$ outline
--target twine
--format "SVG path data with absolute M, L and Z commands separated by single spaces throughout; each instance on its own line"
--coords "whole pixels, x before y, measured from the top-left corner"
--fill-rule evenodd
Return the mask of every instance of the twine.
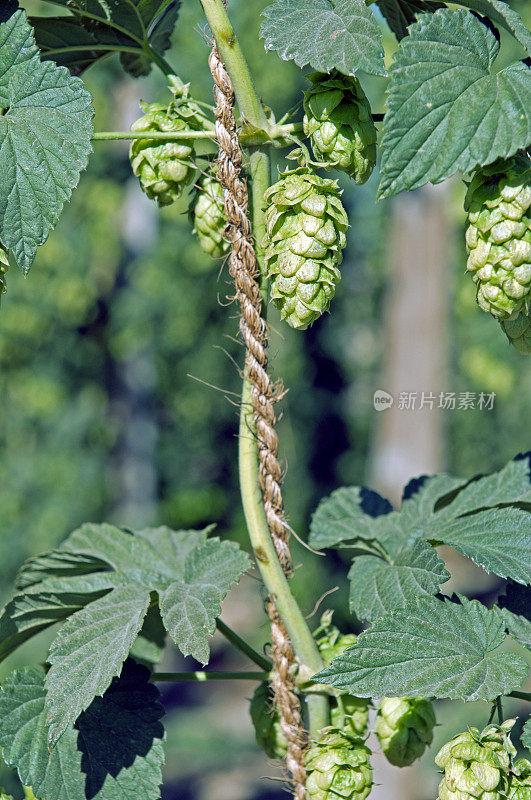
M 289 547 L 289 529 L 285 521 L 281 491 L 282 471 L 278 458 L 278 439 L 275 429 L 274 401 L 278 398 L 279 388 L 272 381 L 267 371 L 267 325 L 261 314 L 262 299 L 256 278 L 259 272 L 253 242 L 251 225 L 247 214 L 248 196 L 246 181 L 242 175 L 242 156 L 234 113 L 234 95 L 229 76 L 214 42 L 209 59 L 209 64 L 214 82 L 216 136 L 219 146 L 217 165 L 219 179 L 223 189 L 225 211 L 228 223 L 226 235 L 231 244 L 229 271 L 235 285 L 236 298 L 240 305 L 240 333 L 246 346 L 245 373 L 251 385 L 251 394 L 259 457 L 259 479 L 266 517 L 276 551 L 285 574 L 289 575 L 292 568 Z M 290 668 L 295 658 L 289 637 L 272 599 L 267 600 L 267 610 L 271 621 L 273 670 L 271 680 L 277 707 L 280 713 L 280 727 L 288 743 L 286 760 L 296 800 L 305 800 L 304 738 L 299 699 L 295 692 Z

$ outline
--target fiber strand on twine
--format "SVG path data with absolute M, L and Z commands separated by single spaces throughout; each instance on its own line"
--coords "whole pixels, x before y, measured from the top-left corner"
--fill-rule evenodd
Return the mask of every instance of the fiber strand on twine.
M 261 314 L 262 300 L 257 280 L 258 268 L 253 242 L 251 225 L 247 214 L 248 204 L 247 184 L 242 174 L 242 156 L 234 113 L 234 95 L 230 79 L 214 42 L 209 59 L 209 64 L 214 82 L 214 94 L 216 105 L 216 136 L 219 146 L 218 162 L 218 177 L 223 188 L 224 204 L 228 222 L 226 235 L 231 243 L 229 270 L 236 289 L 236 298 L 240 305 L 240 332 L 246 347 L 245 373 L 250 383 L 259 459 L 259 478 L 267 521 L 277 554 L 285 574 L 289 575 L 292 569 L 289 547 L 289 527 L 285 524 L 281 491 L 282 471 L 278 458 L 278 439 L 275 429 L 274 403 L 279 391 L 267 372 L 267 325 Z M 294 654 L 288 634 L 271 598 L 266 605 L 271 622 L 273 670 L 271 681 L 280 715 L 281 729 L 288 743 L 287 754 L 287 767 L 290 772 L 295 800 L 305 800 L 304 738 L 299 699 L 295 692 L 290 667 L 294 660 Z

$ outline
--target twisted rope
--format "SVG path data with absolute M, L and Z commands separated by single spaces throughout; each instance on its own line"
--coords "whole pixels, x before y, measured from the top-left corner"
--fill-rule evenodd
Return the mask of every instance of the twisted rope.
M 277 554 L 285 574 L 289 574 L 292 568 L 289 547 L 289 529 L 284 518 L 281 488 L 282 472 L 278 459 L 278 439 L 275 429 L 274 403 L 278 396 L 278 390 L 267 373 L 267 325 L 261 314 L 262 302 L 259 285 L 256 279 L 259 272 L 253 242 L 251 225 L 247 214 L 248 195 L 246 182 L 242 175 L 242 156 L 234 113 L 234 94 L 230 80 L 215 44 L 213 44 L 209 64 L 214 82 L 216 133 L 219 149 L 217 164 L 219 179 L 223 189 L 225 211 L 228 222 L 226 234 L 231 244 L 229 271 L 235 285 L 236 298 L 240 305 L 240 332 L 246 347 L 245 373 L 251 385 L 251 393 L 259 456 L 259 478 L 267 521 Z M 267 601 L 267 610 L 271 621 L 273 670 L 271 681 L 280 717 L 281 729 L 288 743 L 286 760 L 296 800 L 304 800 L 305 794 L 304 740 L 299 699 L 295 692 L 290 667 L 294 660 L 294 653 L 286 630 L 271 598 Z

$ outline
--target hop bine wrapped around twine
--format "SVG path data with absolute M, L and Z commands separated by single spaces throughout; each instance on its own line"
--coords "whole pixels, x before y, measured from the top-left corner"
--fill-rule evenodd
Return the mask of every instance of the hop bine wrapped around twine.
M 235 284 L 236 298 L 240 305 L 240 332 L 246 347 L 245 373 L 251 385 L 251 393 L 259 456 L 259 476 L 267 521 L 278 557 L 285 574 L 290 574 L 289 530 L 284 519 L 281 490 L 282 470 L 278 460 L 278 440 L 275 428 L 274 404 L 279 392 L 267 372 L 267 325 L 262 315 L 262 299 L 257 278 L 258 268 L 253 242 L 251 225 L 247 214 L 248 196 L 246 183 L 242 175 L 242 156 L 234 114 L 234 95 L 231 83 L 215 42 L 208 61 L 214 82 L 216 133 L 219 149 L 217 166 L 219 180 L 222 186 L 227 224 L 227 237 L 231 244 L 229 270 Z M 287 742 L 286 762 L 290 775 L 296 800 L 304 800 L 306 776 L 304 761 L 305 738 L 302 726 L 300 703 L 294 688 L 290 667 L 294 660 L 294 654 L 288 634 L 271 598 L 266 605 L 271 620 L 273 671 L 271 679 L 276 704 L 280 714 L 280 728 Z

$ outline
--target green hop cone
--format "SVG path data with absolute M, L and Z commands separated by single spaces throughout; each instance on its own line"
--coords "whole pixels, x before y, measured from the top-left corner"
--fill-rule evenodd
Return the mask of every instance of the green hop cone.
M 386 758 L 391 764 L 401 767 L 408 766 L 421 756 L 432 741 L 435 722 L 435 716 L 431 702 L 421 697 L 411 699 L 396 697 L 383 697 L 379 705 L 374 729 Z
M 281 730 L 279 713 L 273 703 L 273 694 L 268 683 L 265 681 L 260 683 L 254 693 L 250 706 L 250 713 L 254 728 L 257 743 L 271 759 L 283 759 L 287 752 L 287 742 Z
M 435 759 L 436 764 L 444 769 L 444 775 L 439 786 L 439 800 L 505 800 L 509 786 L 509 771 L 511 759 L 515 752 L 507 735 L 515 720 L 509 720 L 500 726 L 490 725 L 481 732 L 471 727 L 467 732 L 459 734 L 441 748 Z
M 501 326 L 512 345 L 520 354 L 525 355 L 531 354 L 531 310 L 528 312 L 522 311 L 516 314 L 511 315 L 508 319 L 501 321 Z
M 480 307 L 500 319 L 506 319 L 528 308 L 531 298 L 531 161 L 526 155 L 518 154 L 509 160 L 496 162 L 477 171 L 470 184 L 465 199 L 465 209 L 468 214 L 466 241 L 468 256 L 467 268 L 477 285 L 477 300 Z
M 341 798 L 345 800 L 363 800 L 369 795 L 372 785 L 372 769 L 369 761 L 370 749 L 358 738 L 330 726 L 319 733 L 305 754 L 305 763 L 307 772 L 306 793 L 307 800 L 331 800 L 331 798 Z
M 197 186 L 197 190 L 193 202 L 190 216 L 194 225 L 193 232 L 197 234 L 200 245 L 204 252 L 215 258 L 219 258 L 226 255 L 230 249 L 230 244 L 224 237 L 224 233 L 227 222 L 224 209 L 222 186 L 215 178 L 208 176 L 203 176 Z
M 304 106 L 305 114 L 303 121 L 304 132 L 311 140 L 312 148 L 317 159 L 343 171 L 353 178 L 357 184 L 362 184 L 370 177 L 375 165 L 377 132 L 372 119 L 370 106 L 358 80 L 352 76 L 346 76 L 334 70 L 331 74 L 313 73 L 308 76 L 313 85 L 305 94 Z
M 340 277 L 338 266 L 342 260 L 342 250 L 346 245 L 347 216 L 342 204 L 336 181 L 321 178 L 305 166 L 284 173 L 279 181 L 267 190 L 264 197 L 267 204 L 266 216 L 265 262 L 271 283 L 271 295 L 282 316 L 292 327 L 304 330 L 324 312 L 328 310 Z
M 170 76 L 170 87 L 174 98 L 168 107 L 157 103 L 151 104 L 141 103 L 145 114 L 131 125 L 132 132 L 146 132 L 146 138 L 133 140 L 130 149 L 130 158 L 134 174 L 139 178 L 142 189 L 151 199 L 155 199 L 160 206 L 168 205 L 180 198 L 184 190 L 193 182 L 196 171 L 195 164 L 194 141 L 192 137 L 171 141 L 149 138 L 149 132 L 166 132 L 170 133 L 207 130 L 212 128 L 211 124 L 199 106 L 189 95 L 189 84 L 184 84 L 177 76 Z
M 509 777 L 509 787 L 507 793 L 507 800 L 531 800 L 531 762 L 524 758 L 515 762 L 513 769 Z

